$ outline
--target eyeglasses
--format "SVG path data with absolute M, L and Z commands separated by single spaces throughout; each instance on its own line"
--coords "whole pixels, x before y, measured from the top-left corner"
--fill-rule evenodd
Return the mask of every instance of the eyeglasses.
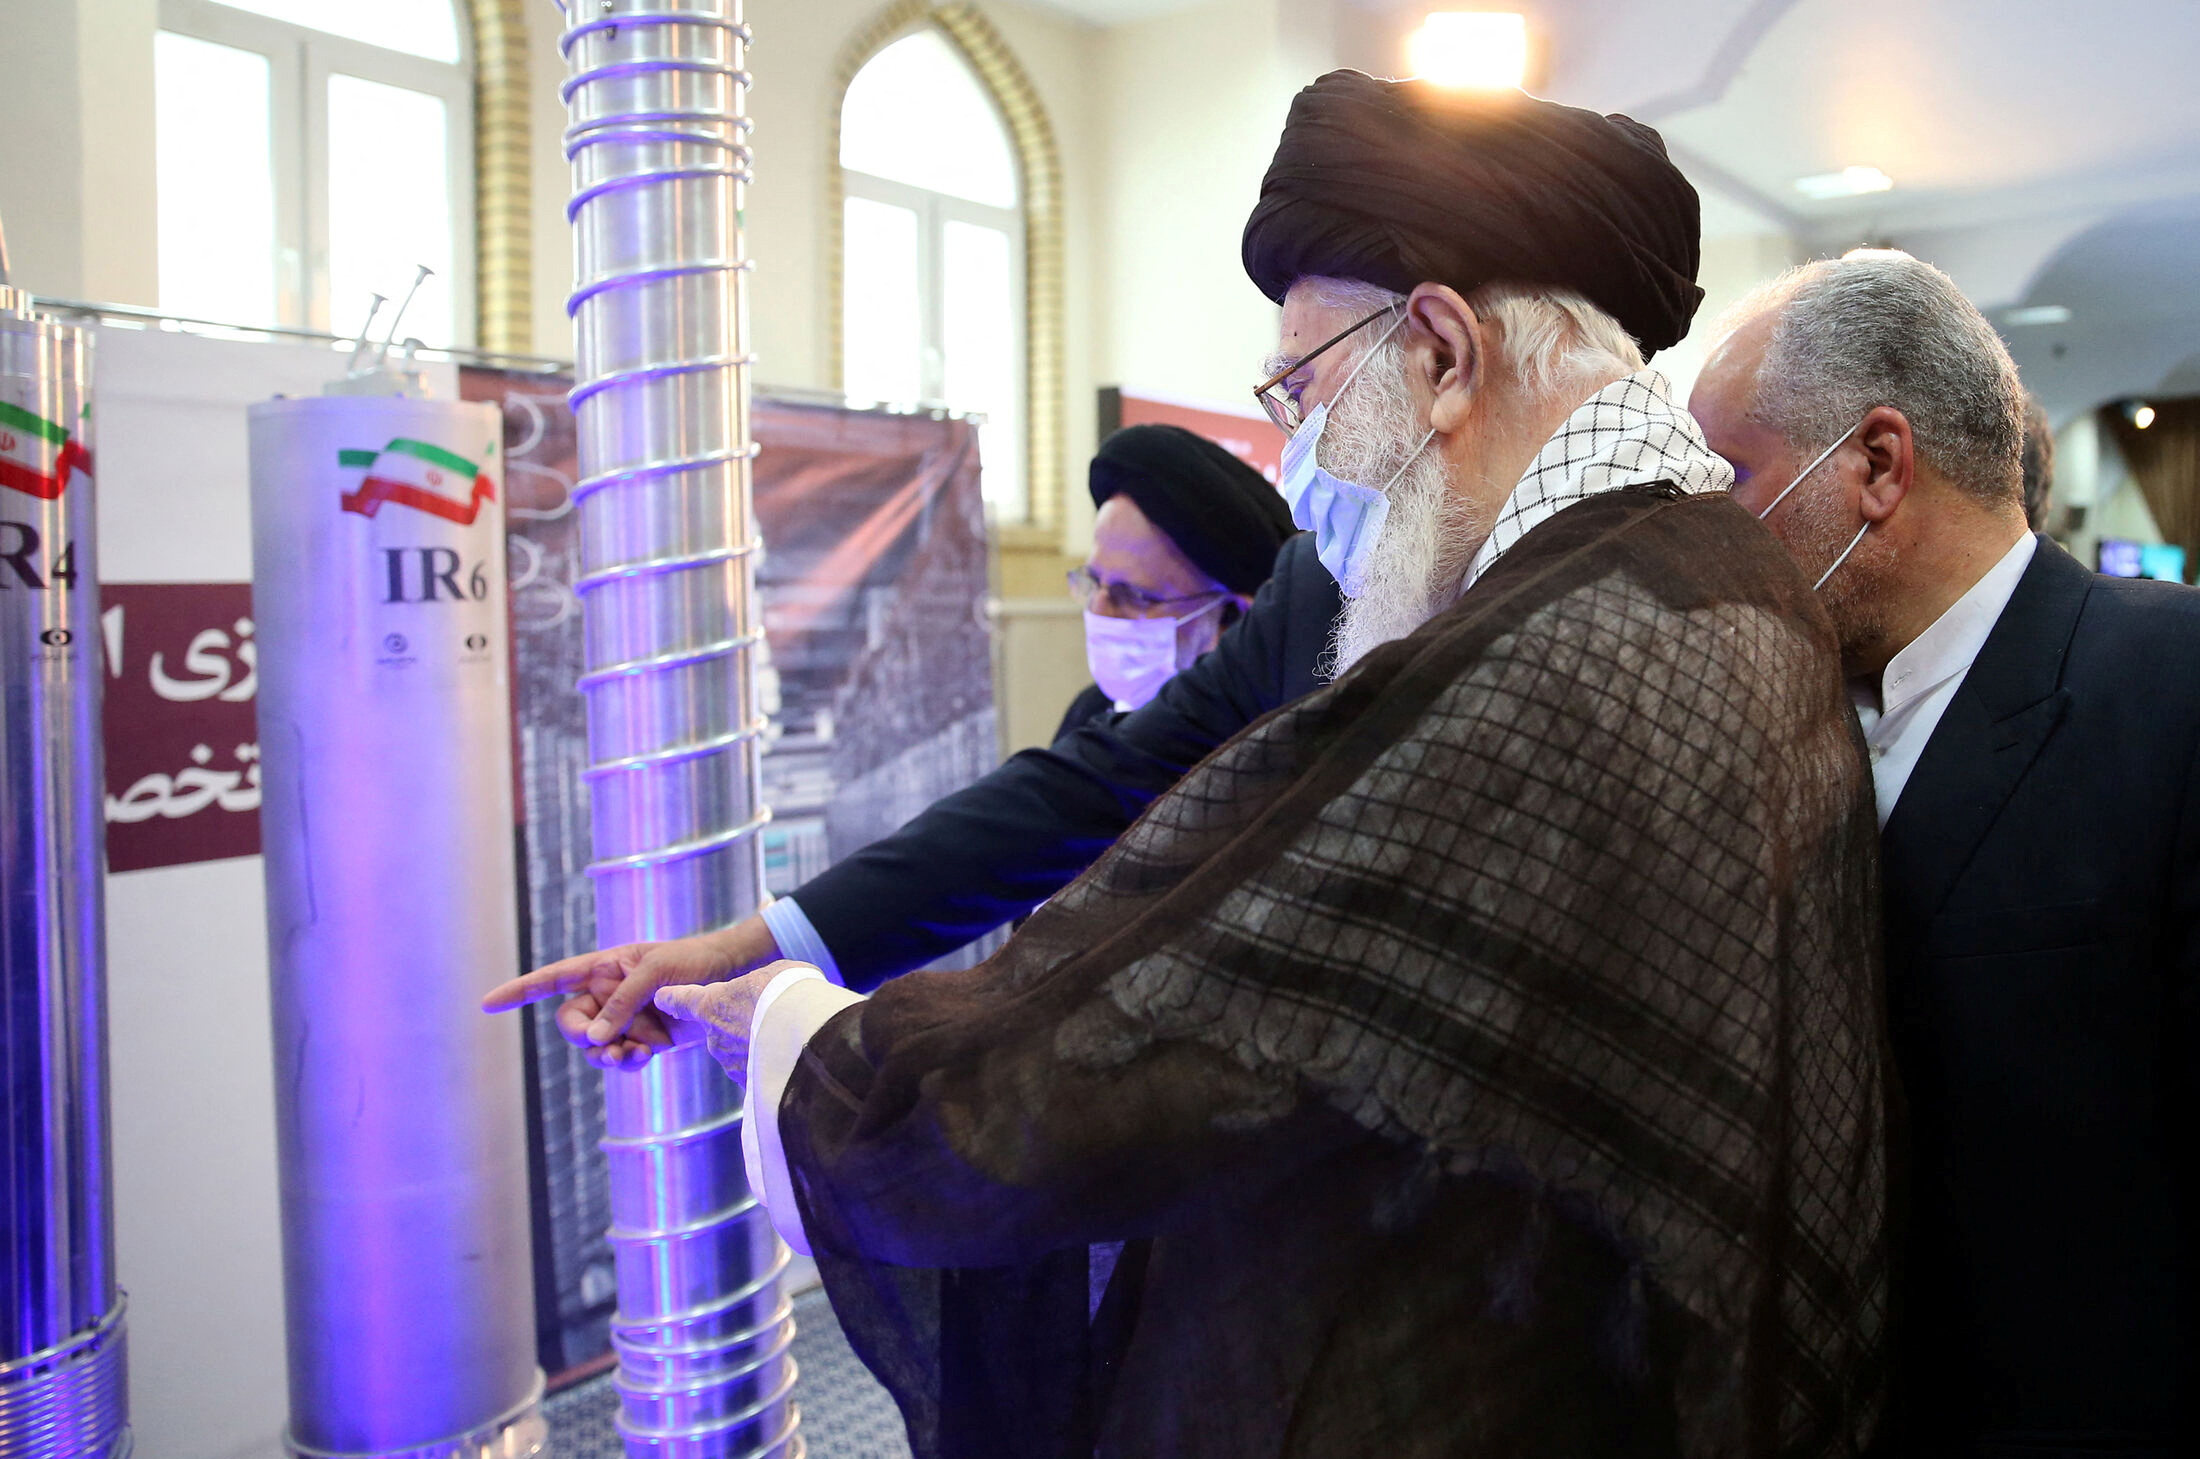
M 1109 582 L 1100 578 L 1087 566 L 1080 566 L 1069 571 L 1066 576 L 1071 592 L 1089 609 L 1097 599 L 1103 599 L 1122 616 L 1148 616 L 1156 610 L 1196 601 L 1207 602 L 1223 596 L 1224 590 L 1214 589 L 1173 597 L 1157 596 L 1123 582 Z
M 1304 418 L 1296 395 L 1283 387 L 1283 382 L 1319 356 L 1362 328 L 1392 312 L 1398 306 L 1388 305 L 1351 325 L 1287 366 L 1255 388 L 1254 394 L 1270 420 L 1287 434 L 1294 433 Z

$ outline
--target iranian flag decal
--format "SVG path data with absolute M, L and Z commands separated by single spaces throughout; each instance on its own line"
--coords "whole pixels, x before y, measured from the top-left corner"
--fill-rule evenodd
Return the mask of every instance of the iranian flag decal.
M 372 518 L 385 502 L 417 509 L 467 527 L 474 524 L 482 501 L 494 499 L 494 483 L 471 461 L 427 442 L 397 437 L 380 450 L 339 450 L 339 468 L 362 473 L 356 487 L 342 494 L 341 509 Z
M 12 404 L 0 400 L 0 487 L 21 492 L 45 501 L 59 498 L 76 473 L 90 474 L 91 459 L 65 427 Z

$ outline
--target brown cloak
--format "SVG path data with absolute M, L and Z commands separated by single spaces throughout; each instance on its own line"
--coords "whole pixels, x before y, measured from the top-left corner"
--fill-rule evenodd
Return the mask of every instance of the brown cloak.
M 918 1456 L 1814 1456 L 1858 1453 L 1879 1414 L 1885 1308 L 1883 1047 L 1872 792 L 1826 619 L 1777 543 L 1730 500 L 1630 488 L 1590 498 L 1537 527 L 1447 612 L 1325 689 L 1258 722 L 1199 766 L 991 961 L 968 971 L 907 976 L 834 1019 L 807 1048 L 780 1106 L 784 1143 L 807 1230 L 851 1340 L 901 1402 Z M 1128 1240 L 1105 1301 L 1087 1323 L 1086 1245 Z

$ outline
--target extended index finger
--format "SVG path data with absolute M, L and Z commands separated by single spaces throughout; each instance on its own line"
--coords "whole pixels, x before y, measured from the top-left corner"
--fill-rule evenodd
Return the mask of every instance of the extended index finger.
M 568 957 L 496 986 L 484 995 L 481 1006 L 485 1012 L 507 1011 L 548 997 L 584 991 L 592 978 L 602 972 L 616 972 L 619 949 L 606 949 Z

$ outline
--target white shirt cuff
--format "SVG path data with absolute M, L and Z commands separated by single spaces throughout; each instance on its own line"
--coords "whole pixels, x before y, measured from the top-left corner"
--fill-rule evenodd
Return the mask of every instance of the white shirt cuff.
M 863 996 L 827 982 L 817 968 L 806 966 L 789 968 L 776 975 L 759 995 L 751 1020 L 747 1100 L 742 1136 L 744 1164 L 751 1191 L 760 1198 L 778 1235 L 797 1253 L 811 1255 L 792 1188 L 779 1127 L 778 1110 L 787 1085 L 808 1042 L 841 1010 L 863 1000 Z
M 831 983 L 845 987 L 845 981 L 830 950 L 824 943 L 814 925 L 795 901 L 788 897 L 781 897 L 767 903 L 759 913 L 777 944 L 781 957 L 811 964 Z

